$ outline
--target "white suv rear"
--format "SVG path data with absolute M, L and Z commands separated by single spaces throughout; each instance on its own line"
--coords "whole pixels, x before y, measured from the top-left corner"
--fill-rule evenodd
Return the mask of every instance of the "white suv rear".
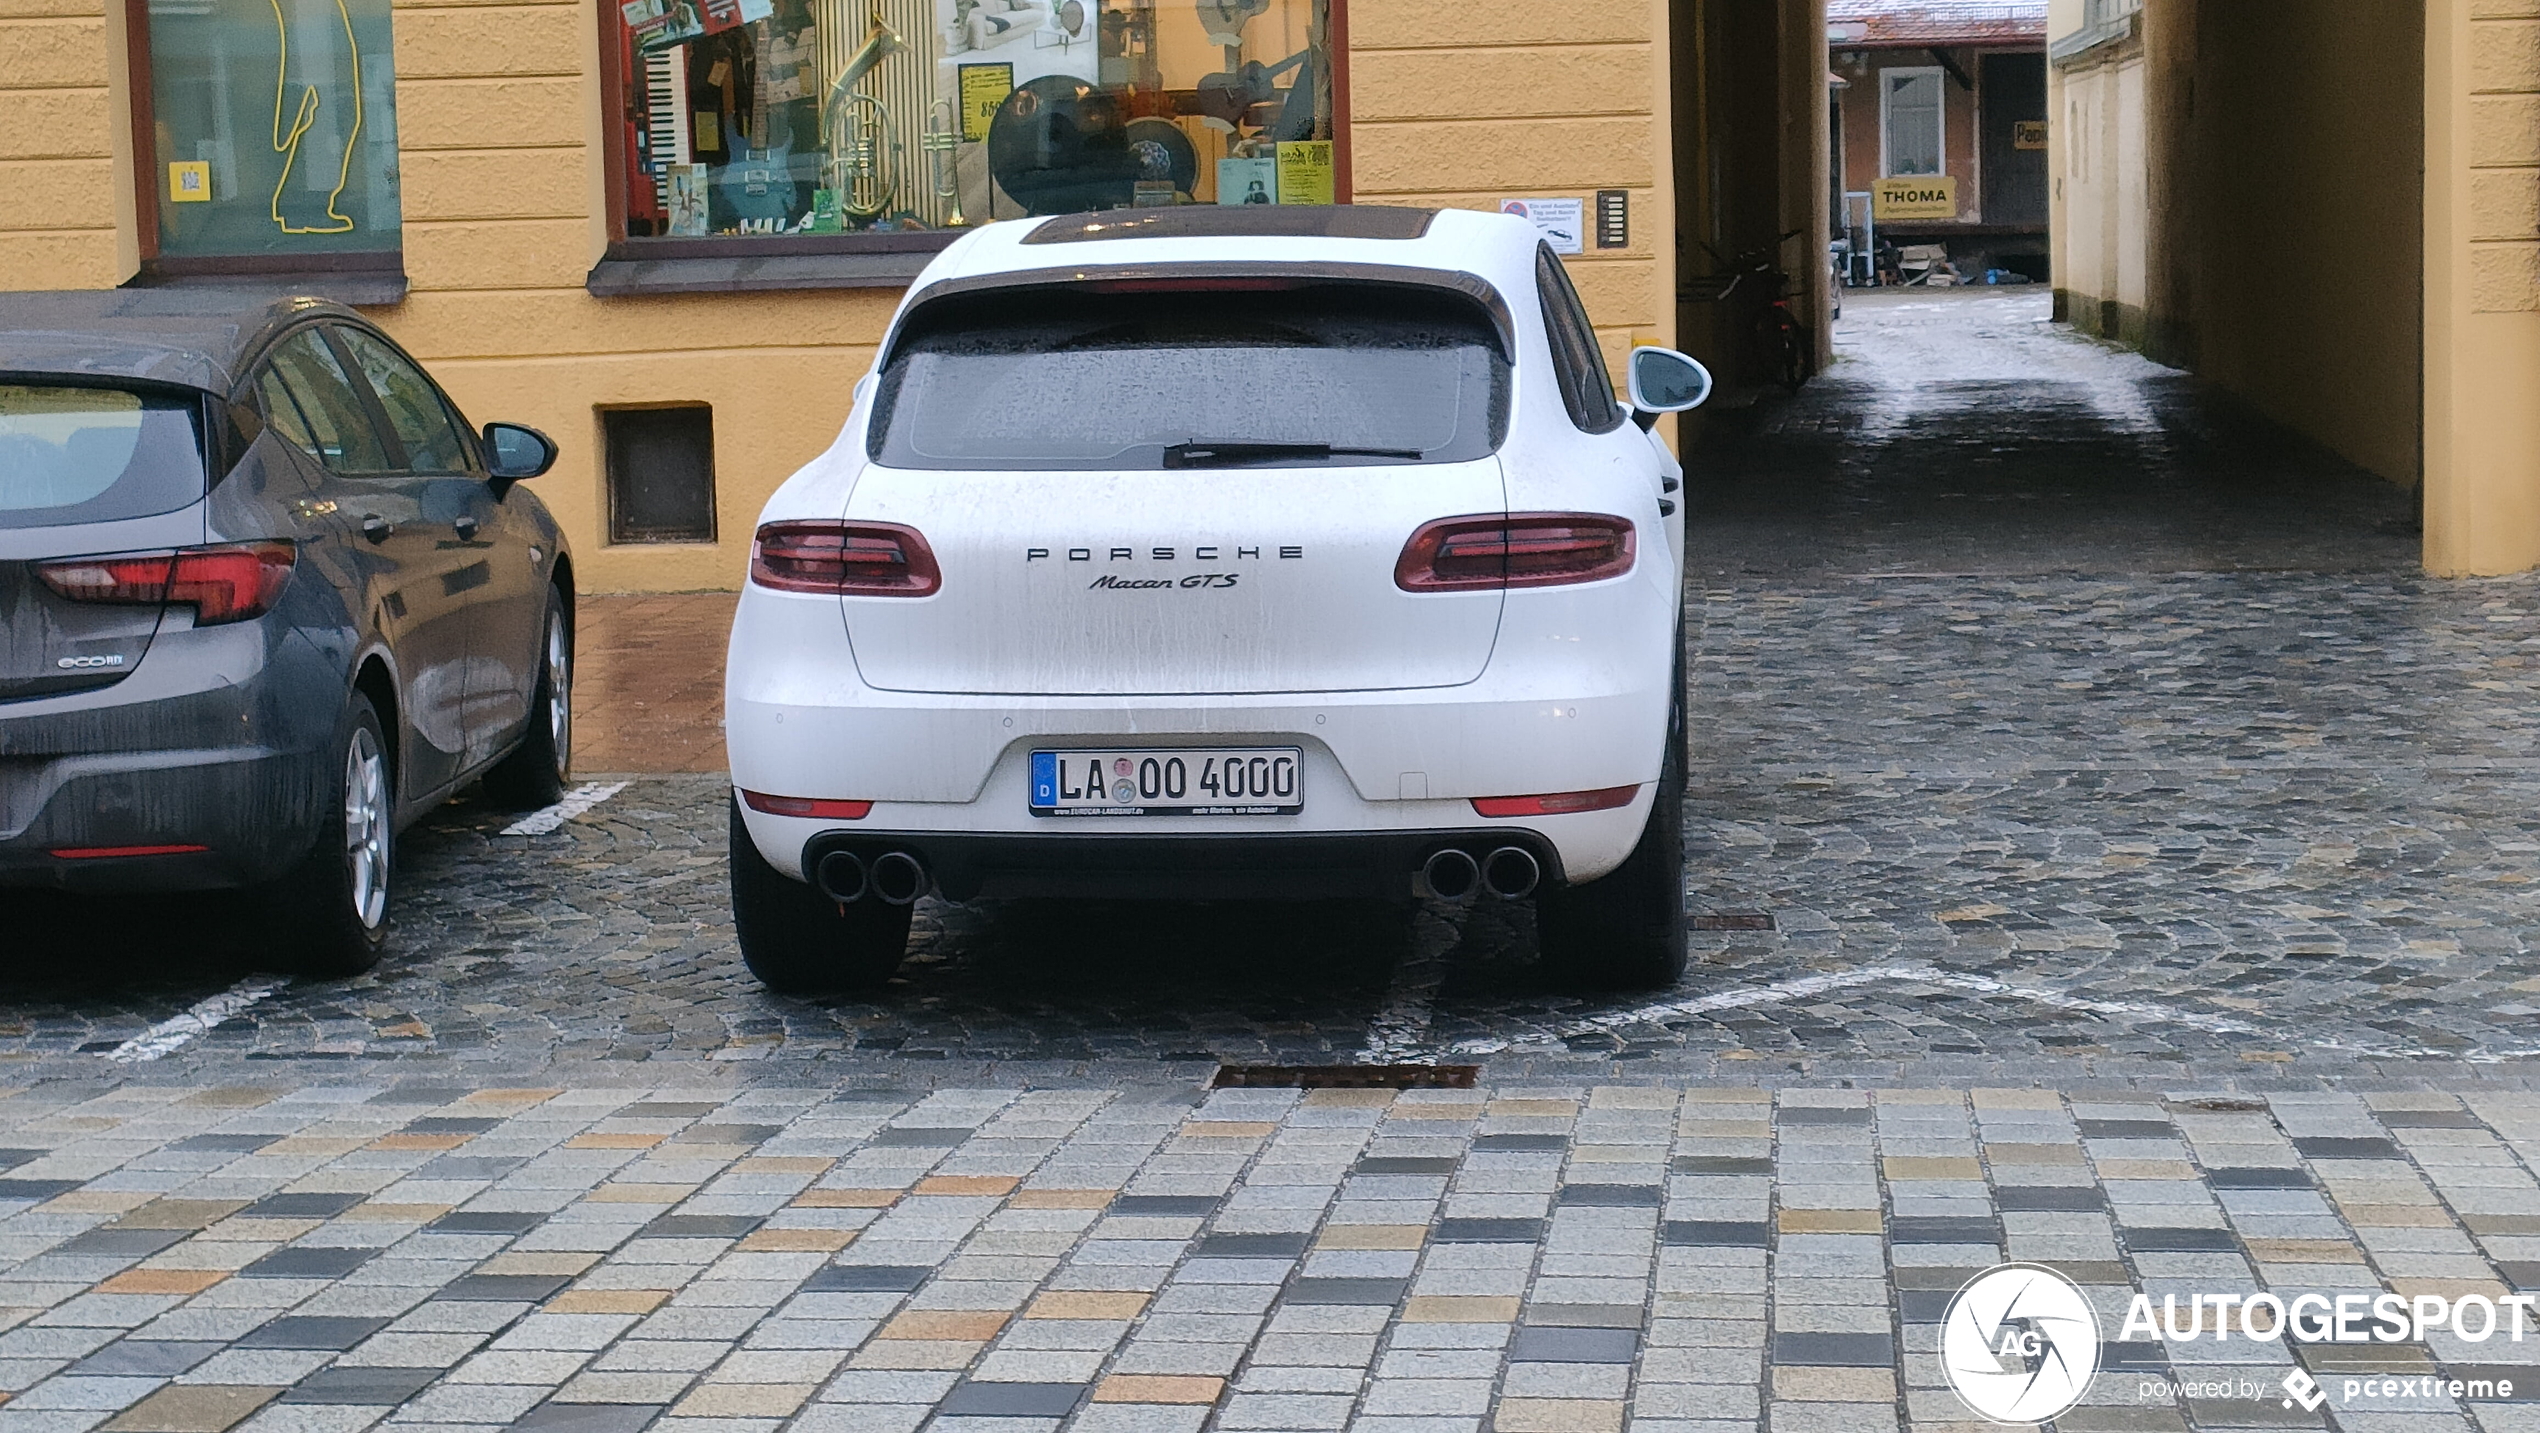
M 1210 206 L 1000 223 L 969 233 L 932 262 L 904 301 L 836 443 L 782 486 L 764 510 L 731 640 L 726 693 L 735 917 L 746 962 L 771 987 L 802 991 L 879 982 L 898 961 L 919 896 L 1531 898 L 1546 960 L 1592 983 L 1665 984 L 1683 969 L 1680 469 L 1646 429 L 1658 412 L 1699 404 L 1709 381 L 1689 358 L 1652 348 L 1633 355 L 1636 412 L 1619 404 L 1562 264 L 1522 220 L 1456 210 Z

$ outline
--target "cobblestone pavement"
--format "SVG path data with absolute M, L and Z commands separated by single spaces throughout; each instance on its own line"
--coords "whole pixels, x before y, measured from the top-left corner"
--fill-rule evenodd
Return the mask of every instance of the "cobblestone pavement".
M 927 904 L 903 977 L 874 998 L 800 1003 L 757 991 L 733 953 L 713 774 L 599 774 L 588 807 L 533 835 L 471 799 L 408 834 L 393 954 L 374 976 L 334 986 L 260 976 L 253 924 L 216 902 L 25 903 L 0 914 L 15 962 L 1 992 L 0 1205 L 0 1433 L 356 1433 L 374 1423 L 586 1433 L 981 1433 L 1329 1429 L 1390 1433 L 1871 1430 L 1962 1421 L 1933 1350 L 1951 1292 L 2004 1258 L 2052 1264 L 2097 1307 L 2107 1369 L 2059 1430 L 2285 1427 L 2540 1430 L 2540 1334 L 2330 1345 L 2120 1339 L 2132 1292 L 2490 1298 L 2540 1291 L 2540 970 L 2526 954 L 2540 869 L 2540 581 L 2431 582 L 2415 573 L 2405 493 L 2267 432 L 2168 373 L 2052 332 L 2036 294 L 1856 300 L 1842 364 L 1798 401 L 1723 425 L 1695 466 L 1690 887 L 1699 962 L 1672 993 L 1581 997 L 1537 963 L 1522 910 Z M 605 643 L 646 703 L 614 748 L 699 761 L 697 681 L 663 634 L 715 624 L 627 604 Z M 1208 1090 L 1218 1063 L 1470 1063 L 1474 1090 Z M 2424 1395 L 2434 1377 L 2523 1383 L 2511 1402 Z M 2292 1407 L 2297 1361 L 2330 1402 Z

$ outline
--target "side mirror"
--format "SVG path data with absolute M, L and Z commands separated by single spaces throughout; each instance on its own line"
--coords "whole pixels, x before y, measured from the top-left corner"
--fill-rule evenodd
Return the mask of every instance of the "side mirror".
M 559 450 L 553 441 L 537 429 L 512 423 L 492 422 L 484 426 L 483 437 L 491 474 L 495 479 L 508 482 L 534 478 L 548 471 L 557 459 Z
M 1633 349 L 1628 362 L 1628 393 L 1636 422 L 1645 430 L 1653 426 L 1659 414 L 1689 410 L 1703 404 L 1711 394 L 1714 381 L 1705 366 L 1686 354 L 1665 348 L 1650 346 Z

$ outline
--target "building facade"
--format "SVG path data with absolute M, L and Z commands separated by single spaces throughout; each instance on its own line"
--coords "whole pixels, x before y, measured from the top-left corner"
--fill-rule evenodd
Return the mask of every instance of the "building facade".
M 1897 245 L 1945 245 L 1955 266 L 1971 276 L 1999 266 L 2040 281 L 2048 277 L 2047 213 L 2046 0 L 1829 0 L 1829 82 L 1833 89 L 1833 168 L 1840 185 L 1838 222 L 1864 240 L 1870 231 Z
M 168 0 L 0 0 L 0 286 L 21 289 L 193 284 L 311 291 L 355 303 L 429 364 L 473 418 L 530 422 L 558 438 L 565 456 L 537 489 L 570 530 L 584 586 L 597 591 L 728 589 L 742 579 L 754 515 L 773 486 L 833 440 L 894 304 L 927 258 L 968 224 L 1035 213 L 1170 203 L 1346 202 L 1501 207 L 1515 199 L 1550 233 L 1604 222 L 1566 257 L 1611 355 L 1675 338 L 1667 0 L 1486 3 L 1445 11 L 1404 0 Z

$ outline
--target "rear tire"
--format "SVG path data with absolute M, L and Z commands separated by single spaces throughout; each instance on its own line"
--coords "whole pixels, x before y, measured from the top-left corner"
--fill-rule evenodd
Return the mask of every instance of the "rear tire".
M 572 726 L 572 635 L 562 595 L 551 588 L 542 633 L 539 677 L 529 712 L 529 728 L 520 745 L 485 774 L 484 791 L 496 803 L 516 811 L 543 808 L 560 800 L 569 781 Z
M 325 811 L 314 847 L 298 867 L 260 892 L 279 948 L 271 966 L 291 974 L 322 979 L 350 978 L 374 968 L 384 951 L 394 843 L 394 785 L 386 738 L 369 698 L 353 693 L 330 751 Z
M 1639 842 L 1621 866 L 1602 878 L 1577 885 L 1545 889 L 1537 899 L 1538 945 L 1546 966 L 1569 982 L 1596 989 L 1653 989 L 1673 986 L 1687 968 L 1683 804 L 1686 771 L 1683 699 L 1680 693 L 1670 708 L 1667 743 L 1655 799 Z
M 753 843 L 735 800 L 729 818 L 729 869 L 736 931 L 745 965 L 766 988 L 783 994 L 798 995 L 874 988 L 887 980 L 904 957 L 913 908 L 886 904 L 869 897 L 841 907 L 810 885 L 784 876 L 767 862 Z

